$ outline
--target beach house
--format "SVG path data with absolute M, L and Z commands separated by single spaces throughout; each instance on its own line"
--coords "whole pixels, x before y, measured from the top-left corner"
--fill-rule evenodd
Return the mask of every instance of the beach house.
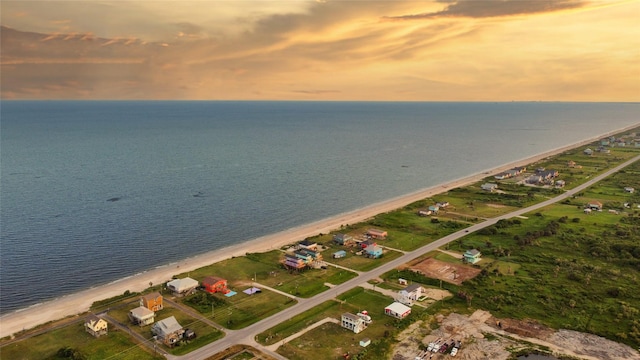
M 374 244 L 375 245 L 370 245 L 364 248 L 365 253 L 367 257 L 373 258 L 377 258 L 381 257 L 383 253 L 383 249 L 381 247 Z
M 476 249 L 470 249 L 472 250 L 467 250 L 463 255 L 463 261 L 467 263 L 474 264 L 481 260 L 481 252 Z
M 395 302 L 390 305 L 386 307 L 385 308 L 385 314 L 399 319 L 402 319 L 408 316 L 411 312 L 411 308 L 399 302 Z
M 155 313 L 151 310 L 144 306 L 140 306 L 136 308 L 129 311 L 128 316 L 132 323 L 137 325 L 142 326 L 148 325 L 153 323 L 155 318 Z
M 140 300 L 140 306 L 143 306 L 148 309 L 154 312 L 159 311 L 163 309 L 163 296 L 158 292 L 154 292 L 149 294 L 142 296 Z
M 286 254 L 285 255 L 284 260 L 281 261 L 284 267 L 290 270 L 300 270 L 305 268 L 306 264 L 304 260 L 294 255 Z
M 184 331 L 181 325 L 177 321 L 174 316 L 171 316 L 155 323 L 151 329 L 152 334 L 160 341 L 166 345 L 172 347 L 181 339 Z
M 498 186 L 497 184 L 493 183 L 485 183 L 481 185 L 481 189 L 485 191 L 493 192 L 497 190 Z
M 194 291 L 199 284 L 198 281 L 188 277 L 180 279 L 176 279 L 166 283 L 166 287 L 176 295 L 184 295 Z
M 373 229 L 374 228 L 367 230 L 366 236 L 376 239 L 385 239 L 388 235 L 387 231 L 380 230 L 378 229 Z
M 210 293 L 219 293 L 226 294 L 230 291 L 227 287 L 227 280 L 219 277 L 211 276 L 206 276 L 202 281 L 202 285 L 204 288 L 204 290 Z
M 624 190 L 625 192 L 630 193 L 634 193 L 635 191 L 636 190 L 632 187 L 625 187 Z
M 358 316 L 351 313 L 343 313 L 341 317 L 341 325 L 342 327 L 354 332 L 354 333 L 358 333 L 366 329 L 367 324 L 365 323 L 364 319 Z
M 601 202 L 597 201 L 591 201 L 587 204 L 587 208 L 588 208 L 594 211 L 601 211 L 603 207 L 603 205 Z
M 305 249 L 309 250 L 316 251 L 318 250 L 318 246 L 317 242 L 310 240 L 306 239 L 301 241 L 298 243 L 298 249 Z
M 341 245 L 349 245 L 353 243 L 353 237 L 349 235 L 340 233 L 333 236 L 333 240 L 336 244 Z
M 421 297 L 422 297 L 424 292 L 424 288 L 419 284 L 411 284 L 398 292 L 397 301 L 403 304 L 410 306 Z
M 104 320 L 100 318 L 93 314 L 86 317 L 84 323 L 85 331 L 97 338 L 108 333 L 108 323 Z

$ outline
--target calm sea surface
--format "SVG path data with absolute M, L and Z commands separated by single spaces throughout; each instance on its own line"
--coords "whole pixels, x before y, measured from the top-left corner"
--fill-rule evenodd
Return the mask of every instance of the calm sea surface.
M 1 102 L 0 165 L 0 314 L 104 283 L 198 254 L 338 214 L 491 168 L 640 122 L 639 104 L 537 103 L 410 103 L 360 102 L 55 102 L 5 101 Z

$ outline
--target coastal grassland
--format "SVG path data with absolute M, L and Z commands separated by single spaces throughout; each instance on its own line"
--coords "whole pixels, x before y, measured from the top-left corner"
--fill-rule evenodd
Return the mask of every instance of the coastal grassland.
M 180 302 L 191 307 L 196 310 L 205 317 L 229 329 L 240 329 L 250 325 L 260 320 L 275 314 L 295 304 L 296 300 L 274 292 L 263 289 L 261 293 L 250 295 L 240 292 L 231 297 L 226 297 L 221 294 L 211 294 L 201 291 L 181 299 Z
M 284 252 L 276 250 L 262 253 L 249 253 L 245 256 L 229 259 L 181 275 L 178 277 L 189 276 L 199 281 L 208 276 L 217 276 L 227 279 L 230 288 L 239 293 L 256 282 L 258 287 L 262 284 L 296 296 L 305 298 L 310 297 L 329 289 L 324 283 L 339 284 L 356 276 L 353 272 L 332 267 L 325 269 L 309 269 L 299 272 L 290 272 L 283 268 L 279 261 L 284 257 Z
M 531 318 L 554 328 L 563 328 L 589 332 L 622 342 L 636 348 L 640 345 L 640 215 L 637 210 L 619 215 L 606 212 L 584 214 L 581 208 L 567 204 L 556 204 L 531 214 L 516 222 L 505 220 L 481 233 L 472 234 L 451 244 L 451 248 L 461 251 L 471 248 L 478 248 L 485 257 L 500 261 L 485 264 L 479 276 L 462 284 L 458 293 L 476 307 L 487 309 L 498 317 Z
M 376 216 L 367 222 L 368 227 L 380 228 L 388 231 L 388 238 L 377 242 L 380 245 L 405 251 L 414 250 L 470 225 L 459 221 L 450 220 L 446 220 L 446 214 L 443 210 L 442 216 L 432 217 L 422 217 L 417 215 L 418 211 L 414 209 L 415 205 L 411 205 L 395 211 L 382 214 Z
M 130 360 L 147 359 L 164 359 L 158 354 L 154 354 L 142 346 L 133 341 L 129 335 L 116 329 L 113 325 L 109 324 L 109 333 L 98 338 L 95 338 L 86 332 L 82 322 L 76 322 L 27 339 L 4 346 L 0 349 L 1 359 L 11 359 L 15 360 L 28 359 L 58 359 L 57 353 L 60 349 L 67 348 L 77 352 L 88 360 L 113 358 Z
M 156 313 L 155 322 L 159 321 L 169 317 L 174 316 L 178 322 L 184 328 L 192 329 L 197 334 L 197 338 L 172 349 L 163 346 L 165 350 L 175 355 L 185 354 L 218 339 L 223 337 L 224 333 L 200 320 L 202 319 L 197 319 L 187 314 L 180 309 L 174 307 L 164 301 L 164 308 Z M 115 309 L 111 309 L 108 313 L 109 316 L 125 326 L 131 331 L 135 332 L 148 340 L 152 340 L 151 325 L 141 327 L 131 323 L 128 317 L 128 312 L 140 305 L 136 301 Z
M 402 256 L 402 253 L 384 248 L 382 257 L 375 259 L 366 257 L 362 255 L 353 254 L 361 249 L 336 246 L 329 251 L 327 251 L 323 254 L 326 262 L 348 268 L 353 270 L 367 272 L 385 263 Z M 336 259 L 331 256 L 332 253 L 339 250 L 344 250 L 348 253 L 345 257 Z M 350 253 L 353 249 L 354 253 Z
M 352 355 L 360 353 L 361 358 L 367 358 L 364 353 L 369 354 L 371 359 L 382 358 L 389 351 L 393 336 L 414 321 L 422 317 L 426 313 L 425 309 L 415 306 L 407 319 L 399 320 L 385 315 L 383 309 L 395 300 L 377 292 L 357 287 L 338 296 L 340 302 L 332 301 L 321 304 L 322 312 L 314 309 L 304 313 L 302 317 L 289 320 L 259 335 L 257 339 L 265 339 L 271 336 L 268 343 L 275 343 L 309 325 L 329 316 L 340 319 L 342 313 L 347 312 L 356 313 L 363 310 L 368 310 L 373 322 L 358 335 L 336 324 L 328 323 L 314 329 L 278 349 L 278 353 L 290 359 L 333 359 L 348 351 Z M 359 347 L 359 341 L 365 338 L 372 339 L 372 344 L 366 348 Z M 298 325 L 302 321 L 306 326 Z

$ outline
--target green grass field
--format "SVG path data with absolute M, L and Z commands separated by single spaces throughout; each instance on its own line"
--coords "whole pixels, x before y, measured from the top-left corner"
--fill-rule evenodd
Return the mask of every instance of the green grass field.
M 77 351 L 88 360 L 100 360 L 109 358 L 130 360 L 159 359 L 165 358 L 154 354 L 145 348 L 135 343 L 128 334 L 117 330 L 110 324 L 108 334 L 96 339 L 86 332 L 82 322 L 76 323 L 18 342 L 2 347 L 0 351 L 2 359 L 22 360 L 43 359 L 57 359 L 56 354 L 60 348 L 68 347 Z

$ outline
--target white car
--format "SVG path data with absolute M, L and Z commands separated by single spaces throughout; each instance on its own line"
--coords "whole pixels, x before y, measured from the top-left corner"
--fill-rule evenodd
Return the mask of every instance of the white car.
M 435 345 L 432 341 L 428 346 L 427 349 L 428 352 L 432 351 L 432 350 Z
M 456 348 L 454 347 L 451 351 L 451 356 L 456 356 L 457 352 L 458 352 L 458 348 Z

